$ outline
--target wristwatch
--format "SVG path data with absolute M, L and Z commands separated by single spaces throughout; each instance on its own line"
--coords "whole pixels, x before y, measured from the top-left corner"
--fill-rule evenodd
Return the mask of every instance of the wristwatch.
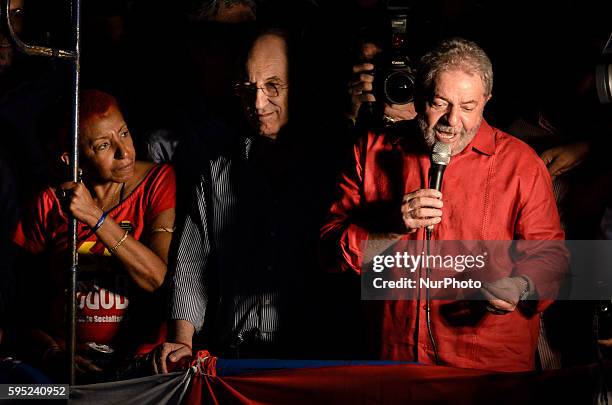
M 524 286 L 520 293 L 519 300 L 523 300 L 527 299 L 530 295 L 530 283 L 528 278 L 524 276 L 517 276 L 521 281 Z

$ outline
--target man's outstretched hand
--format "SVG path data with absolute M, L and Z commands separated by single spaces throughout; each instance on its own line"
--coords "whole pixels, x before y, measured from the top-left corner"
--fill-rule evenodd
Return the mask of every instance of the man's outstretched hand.
M 481 288 L 481 292 L 488 302 L 487 309 L 492 312 L 498 314 L 504 314 L 514 311 L 520 300 L 521 294 L 525 287 L 525 280 L 519 277 L 506 277 L 491 283 L 487 283 Z
M 166 342 L 161 344 L 153 351 L 152 364 L 153 369 L 156 374 L 165 374 L 176 369 L 183 369 L 188 367 L 193 356 L 193 352 L 191 346 L 181 343 Z

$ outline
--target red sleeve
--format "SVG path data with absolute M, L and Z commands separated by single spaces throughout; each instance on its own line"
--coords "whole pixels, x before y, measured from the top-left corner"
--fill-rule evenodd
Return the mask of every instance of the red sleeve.
M 542 299 L 538 306 L 538 310 L 543 310 L 552 303 L 551 299 L 555 297 L 561 284 L 567 275 L 569 259 L 569 254 L 563 241 L 565 236 L 561 226 L 558 212 L 552 188 L 551 178 L 543 162 L 530 150 L 534 163 L 529 165 L 527 181 L 519 196 L 519 215 L 515 229 L 517 242 L 516 246 L 520 259 L 516 265 L 514 275 L 526 275 L 533 282 L 538 294 Z
M 12 240 L 19 246 L 27 250 L 32 253 L 37 254 L 43 251 L 47 245 L 48 239 L 48 216 L 54 203 L 57 202 L 52 189 L 47 189 L 38 195 L 35 199 L 28 207 L 23 214 L 12 236 Z
M 363 255 L 363 247 L 368 238 L 368 232 L 363 228 L 351 222 L 351 214 L 361 205 L 363 181 L 363 151 L 368 139 L 362 138 L 355 144 L 353 152 L 354 159 L 349 165 L 348 169 L 343 172 L 340 178 L 338 187 L 339 191 L 338 197 L 331 206 L 326 222 L 321 229 L 322 257 L 324 267 L 331 272 L 343 272 L 351 270 L 360 274 Z
M 160 214 L 164 211 L 170 209 L 175 208 L 176 204 L 176 181 L 174 169 L 169 164 L 163 164 L 154 168 L 155 172 L 152 176 L 151 181 L 148 188 L 150 191 L 147 197 L 148 198 L 147 211 L 147 221 L 151 222 Z

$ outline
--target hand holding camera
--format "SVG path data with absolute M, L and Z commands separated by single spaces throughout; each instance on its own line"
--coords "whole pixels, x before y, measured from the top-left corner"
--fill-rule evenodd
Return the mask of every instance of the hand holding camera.
M 355 121 L 357 120 L 362 103 L 372 103 L 376 101 L 374 94 L 372 93 L 374 77 L 372 74 L 375 66 L 371 63 L 359 63 L 353 66 L 353 80 L 349 84 L 349 93 L 351 97 L 351 101 L 349 111 L 347 115 L 351 120 Z
M 413 101 L 414 91 L 414 70 L 411 66 L 408 55 L 406 34 L 407 20 L 407 15 L 402 12 L 393 12 L 390 17 L 390 31 L 382 36 L 390 41 L 380 41 L 380 36 L 364 31 L 365 35 L 358 50 L 360 62 L 354 65 L 352 69 L 353 77 L 348 86 L 351 100 L 347 115 L 353 122 L 365 120 L 367 125 L 392 124 L 398 121 L 413 119 L 416 115 Z M 368 39 L 368 35 L 374 38 L 378 36 L 379 40 Z M 386 44 L 379 47 L 378 42 Z

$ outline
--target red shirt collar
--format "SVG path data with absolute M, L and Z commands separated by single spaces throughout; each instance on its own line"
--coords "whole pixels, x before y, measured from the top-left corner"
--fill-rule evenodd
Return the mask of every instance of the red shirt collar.
M 470 144 L 471 148 L 476 150 L 479 152 L 490 156 L 491 155 L 495 154 L 495 132 L 493 128 L 488 124 L 484 118 L 483 119 L 479 129 L 474 138 Z

